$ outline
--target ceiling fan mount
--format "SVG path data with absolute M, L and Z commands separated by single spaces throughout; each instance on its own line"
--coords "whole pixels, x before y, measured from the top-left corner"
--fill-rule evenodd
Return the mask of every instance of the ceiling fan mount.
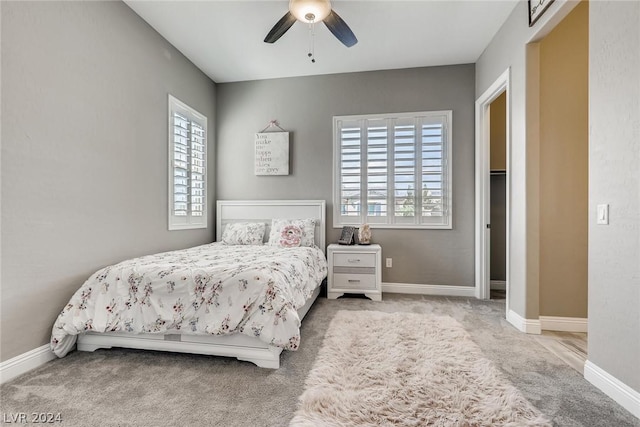
M 294 15 L 296 19 L 304 23 L 316 23 L 325 19 L 332 11 L 330 0 L 289 0 L 289 11 Z
M 356 37 L 344 20 L 332 9 L 330 0 L 290 0 L 289 5 L 289 11 L 277 22 L 264 39 L 265 43 L 273 43 L 283 36 L 295 22 L 297 20 L 310 25 L 320 22 L 323 22 L 335 37 L 347 47 L 355 45 L 358 41 Z

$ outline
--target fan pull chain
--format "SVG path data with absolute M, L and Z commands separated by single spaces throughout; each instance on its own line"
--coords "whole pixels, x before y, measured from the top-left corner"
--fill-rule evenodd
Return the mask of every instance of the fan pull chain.
M 315 25 L 313 21 L 312 20 L 309 24 L 309 49 L 308 56 L 311 60 L 312 63 L 315 63 L 314 46 L 315 35 L 314 26 Z

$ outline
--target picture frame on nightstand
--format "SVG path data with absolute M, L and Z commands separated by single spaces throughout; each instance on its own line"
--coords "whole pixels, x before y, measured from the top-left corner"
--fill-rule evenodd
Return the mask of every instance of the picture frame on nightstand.
M 358 228 L 350 226 L 346 226 L 342 228 L 341 236 L 338 240 L 338 244 L 343 245 L 353 245 L 358 244 Z

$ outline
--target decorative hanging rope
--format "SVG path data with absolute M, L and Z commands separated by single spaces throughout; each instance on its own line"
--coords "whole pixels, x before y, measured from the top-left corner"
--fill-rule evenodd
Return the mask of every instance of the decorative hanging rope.
M 279 124 L 276 118 L 272 120 L 270 120 L 267 126 L 258 133 L 262 133 L 266 131 L 265 130 L 275 127 L 276 127 L 281 130 L 281 131 L 286 132 Z

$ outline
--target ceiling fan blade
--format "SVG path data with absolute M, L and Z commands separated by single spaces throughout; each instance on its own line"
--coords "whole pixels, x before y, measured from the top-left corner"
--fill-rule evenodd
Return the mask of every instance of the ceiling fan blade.
M 336 12 L 332 10 L 330 14 L 324 19 L 324 23 L 337 39 L 345 45 L 345 46 L 350 47 L 356 44 L 358 41 L 356 37 L 349 27 L 345 22 Z
M 288 31 L 291 26 L 295 23 L 296 19 L 294 15 L 289 12 L 287 12 L 274 26 L 267 35 L 264 40 L 264 42 L 269 43 L 273 43 L 279 39 L 283 35 Z

